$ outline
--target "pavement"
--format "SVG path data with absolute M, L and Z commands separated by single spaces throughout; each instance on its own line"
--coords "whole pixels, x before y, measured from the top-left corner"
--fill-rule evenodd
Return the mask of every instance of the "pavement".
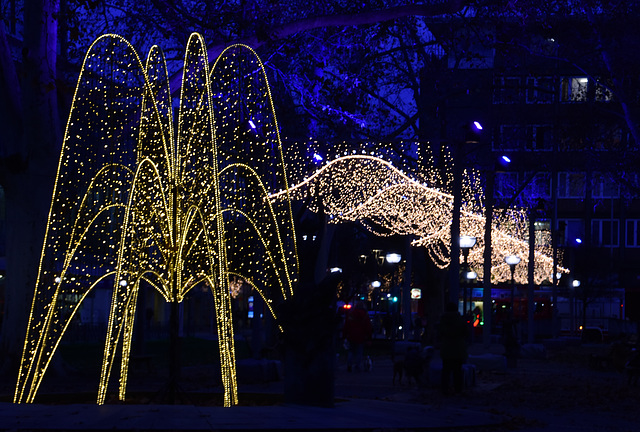
M 6 403 L 0 404 L 0 422 L 3 430 L 30 431 L 53 430 L 85 430 L 100 431 L 104 430 L 167 431 L 183 430 L 188 431 L 310 430 L 440 430 L 456 428 L 472 428 L 503 423 L 499 416 L 452 408 L 443 409 L 425 405 L 358 399 L 339 402 L 332 408 L 284 405 L 252 407 L 238 406 L 230 408 L 183 405 L 97 405 L 82 404 L 62 405 L 23 404 L 15 405 Z
M 240 382 L 239 387 L 240 405 L 229 408 L 204 404 L 167 405 L 146 403 L 133 404 L 109 403 L 99 406 L 92 403 L 69 403 L 64 394 L 40 393 L 46 403 L 26 404 L 0 403 L 0 431 L 108 431 L 269 431 L 273 430 L 342 431 L 506 431 L 517 430 L 531 432 L 638 431 L 638 415 L 632 411 L 625 414 L 600 405 L 582 405 L 569 409 L 557 402 L 568 398 L 553 399 L 550 392 L 560 391 L 564 384 L 556 389 L 536 386 L 535 382 L 548 375 L 552 364 L 546 360 L 519 361 L 517 370 L 486 375 L 461 395 L 447 397 L 440 394 L 436 385 L 393 384 L 393 366 L 389 356 L 375 357 L 371 372 L 347 372 L 344 361 L 338 361 L 335 380 L 335 398 L 333 407 L 316 407 L 282 403 L 283 380 L 263 382 Z M 517 400 L 522 393 L 518 391 L 508 394 L 501 391 L 509 389 L 509 385 L 520 386 L 522 382 L 534 382 L 533 393 L 524 395 L 527 399 Z M 219 387 L 204 388 L 202 377 L 207 375 L 200 371 L 192 382 L 185 381 L 185 389 L 189 392 L 195 388 L 220 392 Z M 245 402 L 256 395 L 267 395 L 270 402 L 248 406 Z M 594 383 L 609 381 L 609 375 L 596 375 Z M 534 406 L 529 402 L 546 400 L 551 402 Z M 566 376 L 572 373 L 571 368 L 560 372 Z M 135 378 L 130 384 L 130 393 L 136 385 Z M 635 398 L 629 406 L 635 406 Z
M 373 369 L 368 372 L 347 372 L 344 362 L 337 362 L 334 407 L 320 407 L 286 404 L 278 397 L 273 398 L 274 403 L 248 406 L 242 404 L 244 397 L 259 395 L 282 395 L 284 390 L 283 380 L 239 384 L 240 405 L 229 408 L 191 404 L 177 405 L 108 403 L 100 406 L 89 402 L 95 392 L 87 398 L 87 403 L 66 403 L 69 399 L 63 394 L 41 392 L 38 396 L 47 403 L 21 404 L 0 401 L 0 431 L 76 431 L 80 430 L 103 431 L 236 431 L 303 430 L 362 431 L 479 430 L 478 428 L 499 426 L 505 422 L 505 416 L 446 404 L 441 397 L 433 403 L 416 403 L 417 386 L 393 384 L 392 360 L 386 356 L 374 359 Z M 130 385 L 130 393 L 135 385 L 135 379 Z

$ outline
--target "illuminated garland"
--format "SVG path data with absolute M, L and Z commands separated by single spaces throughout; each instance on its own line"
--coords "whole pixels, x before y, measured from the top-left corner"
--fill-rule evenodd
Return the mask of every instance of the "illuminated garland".
M 329 161 L 314 173 L 291 188 L 289 192 L 292 198 L 301 199 L 307 195 L 320 197 L 324 206 L 324 210 L 334 224 L 343 221 L 359 221 L 373 233 L 381 236 L 397 234 L 414 236 L 413 246 L 425 246 L 433 262 L 442 269 L 450 264 L 451 225 L 453 205 L 453 196 L 429 185 L 415 180 L 391 163 L 376 156 L 354 152 Z M 523 261 L 516 267 L 515 278 L 518 283 L 526 283 L 528 275 L 528 220 L 525 210 L 509 210 L 503 213 L 497 213 L 492 222 L 492 282 L 511 280 L 510 267 L 502 261 L 506 255 L 517 254 Z M 482 191 L 471 179 L 478 176 L 469 176 L 465 172 L 463 184 L 463 203 L 461 211 L 460 233 L 477 237 L 477 244 L 469 253 L 469 263 L 482 280 L 484 244 L 485 218 L 482 212 Z M 552 279 L 553 265 L 550 246 L 536 245 L 535 257 L 534 280 L 536 284 Z M 433 169 L 422 176 L 445 185 L 450 184 L 450 180 L 441 181 Z M 281 192 L 271 196 L 275 200 L 286 193 Z M 557 271 L 568 272 L 565 268 L 559 267 Z
M 193 34 L 187 44 L 176 131 L 174 132 L 173 106 L 164 56 L 156 46 L 150 50 L 145 66 L 129 43 L 117 35 L 105 35 L 97 39 L 87 52 L 75 92 L 60 159 L 14 402 L 33 402 L 44 375 L 65 332 L 87 295 L 99 284 L 111 285 L 113 292 L 97 400 L 103 404 L 119 345 L 121 349 L 119 399 L 124 399 L 138 292 L 142 283 L 152 286 L 169 302 L 181 302 L 189 290 L 202 283 L 211 287 L 216 315 L 225 406 L 238 404 L 229 279 L 243 280 L 259 293 L 273 314 L 273 302 L 292 296 L 298 265 L 290 200 L 271 202 L 265 197 L 279 190 L 288 190 L 278 126 L 264 68 L 254 51 L 243 45 L 230 46 L 210 68 L 202 36 Z M 79 301 L 68 302 L 70 296 Z

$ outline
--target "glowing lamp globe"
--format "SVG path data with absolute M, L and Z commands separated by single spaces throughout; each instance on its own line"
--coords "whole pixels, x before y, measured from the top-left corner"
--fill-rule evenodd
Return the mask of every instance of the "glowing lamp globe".
M 395 264 L 399 263 L 401 259 L 401 255 L 397 253 L 389 253 L 385 257 L 388 263 L 389 262 L 391 264 Z
M 509 255 L 504 258 L 505 263 L 506 263 L 511 266 L 514 266 L 518 264 L 521 260 L 518 256 L 514 255 Z
M 460 248 L 465 249 L 469 249 L 476 245 L 477 238 L 473 236 L 463 235 L 459 237 L 459 244 Z

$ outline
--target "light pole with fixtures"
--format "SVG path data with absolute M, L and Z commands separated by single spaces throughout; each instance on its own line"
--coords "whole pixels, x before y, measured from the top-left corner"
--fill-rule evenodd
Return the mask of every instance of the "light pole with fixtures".
M 509 255 L 504 258 L 505 263 L 509 264 L 511 276 L 511 290 L 510 294 L 511 300 L 510 298 L 511 304 L 511 317 L 513 320 L 514 314 L 514 299 L 515 281 L 514 277 L 515 267 L 519 264 L 521 260 L 519 256 L 513 255 Z
M 578 316 L 577 311 L 577 297 L 576 290 L 581 286 L 581 282 L 577 279 L 573 279 L 571 283 L 571 306 L 570 321 L 571 335 L 574 335 L 576 333 Z
M 506 321 L 503 329 L 505 350 L 505 356 L 507 360 L 507 366 L 513 368 L 517 367 L 517 358 L 519 350 L 518 341 L 515 329 L 514 302 L 515 278 L 514 279 L 515 268 L 521 260 L 517 255 L 509 255 L 504 258 L 505 263 L 509 264 L 511 275 L 511 299 L 510 312 L 508 322 Z
M 395 274 L 395 265 L 399 263 L 402 258 L 401 254 L 397 253 L 387 253 L 385 256 L 385 260 L 392 265 L 392 287 L 391 289 L 395 294 L 397 281 Z M 393 295 L 388 299 L 394 303 L 392 318 L 392 339 L 395 340 L 397 335 L 398 325 L 398 315 L 399 309 L 397 305 L 397 296 Z
M 464 271 L 465 277 L 465 291 L 466 289 L 466 285 L 470 284 L 477 279 L 478 276 L 476 272 L 470 269 L 468 269 Z M 469 292 L 468 310 L 471 311 L 472 309 L 472 295 L 473 293 L 471 289 Z
M 467 235 L 461 235 L 459 238 L 459 245 L 463 255 L 463 272 L 464 276 L 463 297 L 463 313 L 466 317 L 467 309 L 467 292 L 468 284 L 470 279 L 474 279 L 477 275 L 469 277 L 469 273 L 471 273 L 468 262 L 468 257 L 470 249 L 475 245 L 477 240 L 476 237 Z

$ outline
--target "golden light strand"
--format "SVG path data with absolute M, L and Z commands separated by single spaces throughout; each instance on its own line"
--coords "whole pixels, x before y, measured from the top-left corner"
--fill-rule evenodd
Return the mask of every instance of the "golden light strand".
M 453 196 L 424 182 L 419 182 L 389 162 L 379 157 L 356 152 L 329 161 L 309 176 L 293 186 L 288 191 L 293 198 L 300 199 L 308 195 L 321 197 L 324 210 L 334 224 L 343 221 L 359 221 L 375 235 L 409 235 L 415 238 L 412 245 L 426 247 L 433 262 L 442 269 L 450 263 L 451 225 L 453 205 Z M 503 260 L 506 255 L 515 254 L 521 257 L 522 263 L 516 270 L 515 277 L 518 283 L 526 283 L 528 274 L 528 220 L 525 209 L 511 209 L 495 214 L 492 224 L 492 282 L 510 281 L 510 270 Z M 477 184 L 471 184 L 469 173 L 464 173 L 463 192 L 464 199 L 461 211 L 460 233 L 477 237 L 477 244 L 469 253 L 469 262 L 482 280 L 485 218 L 482 212 L 482 191 Z M 552 280 L 553 262 L 549 245 L 536 245 L 534 280 L 536 284 Z M 451 179 L 439 180 L 432 170 L 422 175 L 442 185 L 449 185 Z M 284 192 L 271 195 L 272 200 L 277 200 Z M 568 272 L 566 268 L 558 267 L 559 272 Z

